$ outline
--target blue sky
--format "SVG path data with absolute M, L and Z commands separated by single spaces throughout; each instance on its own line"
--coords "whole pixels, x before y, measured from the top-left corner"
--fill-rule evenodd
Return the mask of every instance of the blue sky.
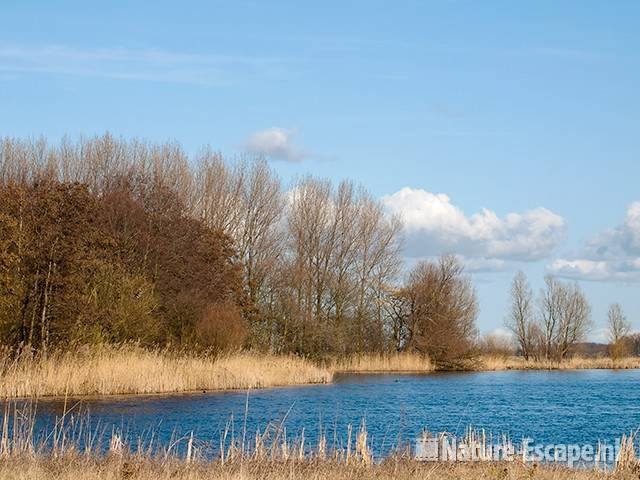
M 422 1 L 280 2 L 56 1 L 3 0 L 0 4 L 0 135 L 61 137 L 104 133 L 162 141 L 175 138 L 191 153 L 206 143 L 230 156 L 252 151 L 268 154 L 276 170 L 287 181 L 305 173 L 360 182 L 392 210 L 406 215 L 409 260 L 446 251 L 462 254 L 473 271 L 481 304 L 480 329 L 487 332 L 503 325 L 510 279 L 517 269 L 525 270 L 537 290 L 546 271 L 580 281 L 589 295 L 597 327 L 604 327 L 607 304 L 620 301 L 636 329 L 640 329 L 640 222 L 639 158 L 640 64 L 640 3 L 633 1 Z

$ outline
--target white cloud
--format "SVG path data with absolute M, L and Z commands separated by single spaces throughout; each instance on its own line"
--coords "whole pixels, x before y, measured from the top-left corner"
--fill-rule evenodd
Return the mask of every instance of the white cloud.
M 475 257 L 477 258 L 466 258 L 462 256 L 459 256 L 460 260 L 465 266 L 466 271 L 472 273 L 495 272 L 502 272 L 511 271 L 517 268 L 512 261 L 495 258 Z
M 628 206 L 625 217 L 622 223 L 616 227 L 602 232 L 590 241 L 586 245 L 578 254 L 570 258 L 561 258 L 554 261 L 548 266 L 548 270 L 553 273 L 567 278 L 600 281 L 616 281 L 633 282 L 640 281 L 640 202 L 634 202 Z
M 488 336 L 501 339 L 508 341 L 513 341 L 515 338 L 513 332 L 509 330 L 504 328 L 498 327 L 488 332 Z
M 308 152 L 295 145 L 294 138 L 297 132 L 291 129 L 273 127 L 251 134 L 245 143 L 245 149 L 251 153 L 271 158 L 276 159 L 294 162 L 303 160 L 309 156 Z
M 407 250 L 407 255 L 415 257 L 423 257 L 447 253 L 453 253 L 461 255 L 468 259 L 483 259 L 484 263 L 494 269 L 503 269 L 506 261 L 535 261 L 549 256 L 565 236 L 565 220 L 560 216 L 542 207 L 521 213 L 510 213 L 503 217 L 488 209 L 483 209 L 469 217 L 444 194 L 436 194 L 420 189 L 406 187 L 391 195 L 383 197 L 382 201 L 389 211 L 400 216 L 404 222 Z M 479 265 L 483 262 L 475 261 Z

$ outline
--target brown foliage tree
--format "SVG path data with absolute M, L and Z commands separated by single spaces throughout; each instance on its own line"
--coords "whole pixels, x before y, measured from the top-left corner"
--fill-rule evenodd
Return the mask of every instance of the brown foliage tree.
M 409 323 L 410 337 L 406 348 L 427 354 L 434 361 L 443 365 L 458 361 L 469 355 L 474 347 L 477 334 L 475 323 L 478 309 L 475 293 L 469 278 L 464 275 L 463 267 L 454 256 L 443 256 L 436 262 L 421 262 L 412 269 L 402 293 L 409 306 Z
M 215 352 L 238 349 L 242 347 L 247 335 L 247 325 L 240 310 L 236 305 L 229 303 L 223 304 L 213 304 L 206 307 L 196 324 L 195 329 L 195 335 L 199 346 Z

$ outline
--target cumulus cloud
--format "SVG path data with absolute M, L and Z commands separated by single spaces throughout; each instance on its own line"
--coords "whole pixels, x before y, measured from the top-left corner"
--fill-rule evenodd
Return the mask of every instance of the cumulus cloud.
M 274 127 L 256 132 L 249 136 L 245 143 L 245 149 L 251 153 L 271 158 L 276 159 L 294 162 L 303 160 L 309 156 L 308 152 L 295 145 L 294 138 L 296 134 L 295 130 Z
M 501 218 L 491 210 L 483 209 L 469 217 L 444 194 L 435 194 L 424 190 L 406 187 L 391 195 L 383 197 L 382 201 L 389 211 L 400 216 L 403 220 L 406 240 L 407 254 L 414 257 L 423 257 L 447 253 L 455 253 L 463 256 L 484 269 L 503 270 L 506 262 L 517 261 L 531 262 L 548 257 L 565 237 L 565 220 L 560 216 L 542 207 L 537 208 L 521 213 L 510 213 Z
M 625 217 L 620 225 L 601 233 L 587 243 L 582 250 L 572 257 L 557 259 L 548 266 L 548 270 L 553 273 L 567 278 L 600 281 L 618 281 L 633 282 L 640 281 L 640 202 L 635 202 L 628 206 Z

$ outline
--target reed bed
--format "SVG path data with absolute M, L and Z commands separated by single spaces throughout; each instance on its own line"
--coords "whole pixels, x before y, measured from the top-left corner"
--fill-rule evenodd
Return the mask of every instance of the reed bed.
M 640 357 L 628 357 L 615 359 L 608 357 L 599 357 L 591 358 L 576 356 L 561 361 L 545 360 L 526 360 L 521 357 L 511 357 L 484 355 L 479 358 L 476 362 L 469 364 L 469 370 L 488 371 L 513 370 L 562 370 L 585 369 L 635 369 L 640 368 Z
M 426 356 L 408 353 L 392 354 L 361 354 L 333 360 L 328 363 L 328 368 L 335 372 L 367 373 L 404 372 L 427 372 L 457 370 L 476 371 L 527 370 L 561 370 L 584 369 L 633 369 L 640 368 L 640 357 L 628 357 L 615 359 L 608 357 L 599 357 L 591 358 L 576 356 L 561 361 L 545 360 L 526 360 L 522 357 L 497 355 L 484 355 L 459 363 L 453 368 L 445 368 L 434 363 Z
M 355 464 L 342 464 L 326 461 L 276 461 L 246 460 L 242 462 L 214 463 L 157 462 L 132 458 L 113 457 L 106 459 L 88 459 L 76 456 L 67 456 L 56 458 L 42 458 L 0 459 L 0 480 L 48 479 L 53 480 L 219 480 L 322 480 L 330 479 L 341 480 L 369 479 L 374 480 L 494 480 L 588 480 L 597 479 L 620 480 L 637 480 L 638 475 L 634 470 L 618 471 L 610 473 L 591 471 L 578 471 L 557 467 L 541 467 L 518 464 L 503 465 L 469 464 L 433 465 L 407 461 L 392 461 L 370 466 Z
M 153 394 L 259 388 L 292 385 L 330 383 L 335 372 L 370 373 L 384 373 L 399 372 L 426 373 L 443 370 L 425 356 L 411 353 L 383 354 L 363 354 L 334 359 L 321 364 L 293 355 L 273 355 L 251 352 L 238 352 L 215 357 L 167 350 L 148 350 L 135 345 L 85 347 L 66 353 L 53 353 L 46 357 L 25 355 L 16 357 L 0 349 L 0 398 L 137 394 Z M 477 371 L 565 369 L 623 369 L 640 368 L 640 357 L 614 359 L 573 357 L 562 362 L 546 361 L 526 361 L 522 358 L 484 355 L 459 366 L 458 369 Z
M 239 480 L 322 479 L 330 478 L 340 480 L 363 479 L 442 479 L 449 480 L 502 479 L 578 480 L 595 478 L 618 480 L 637 479 L 640 471 L 638 458 L 633 447 L 633 437 L 627 437 L 617 464 L 608 472 L 597 469 L 572 469 L 554 464 L 542 465 L 518 462 L 419 462 L 412 459 L 408 449 L 397 448 L 393 454 L 380 461 L 373 461 L 370 442 L 364 423 L 356 430 L 348 427 L 346 442 L 329 449 L 324 435 L 313 447 L 305 444 L 304 432 L 290 439 L 283 424 L 272 425 L 256 433 L 254 438 L 245 442 L 246 431 L 240 437 L 227 439 L 228 430 L 221 434 L 219 454 L 214 457 L 206 456 L 208 443 L 195 440 L 193 434 L 173 439 L 165 446 L 153 445 L 153 435 L 127 443 L 125 436 L 113 429 L 110 436 L 95 435 L 89 422 L 74 422 L 66 413 L 58 418 L 52 431 L 43 437 L 34 433 L 35 421 L 34 410 L 30 404 L 23 407 L 5 404 L 0 431 L 0 480 L 20 480 L 45 478 L 56 480 L 86 479 L 101 480 L 164 480 L 235 479 Z
M 427 356 L 410 353 L 395 353 L 393 354 L 365 354 L 355 355 L 337 359 L 331 362 L 329 367 L 332 371 L 360 373 L 372 372 L 433 372 L 436 368 Z
M 331 372 L 299 357 L 293 356 L 278 356 L 249 353 L 236 353 L 215 357 L 199 356 L 187 353 L 174 353 L 162 350 L 148 350 L 131 345 L 86 348 L 66 353 L 54 353 L 45 358 L 26 356 L 15 358 L 5 352 L 0 354 L 0 397 L 8 398 L 27 397 L 103 395 L 126 394 L 147 394 L 217 390 L 244 389 L 300 384 L 329 383 L 332 378 Z

